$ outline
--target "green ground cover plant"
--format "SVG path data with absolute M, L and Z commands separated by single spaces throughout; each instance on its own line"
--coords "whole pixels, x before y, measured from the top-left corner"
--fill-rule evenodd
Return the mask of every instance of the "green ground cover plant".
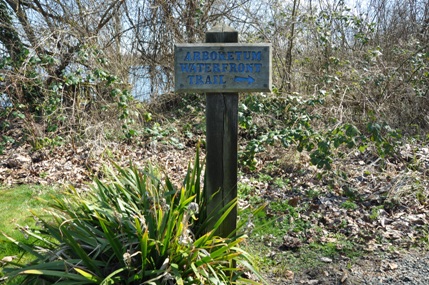
M 49 187 L 45 187 L 38 185 L 22 185 L 15 187 L 0 187 L 0 231 L 4 234 L 20 242 L 32 242 L 35 240 L 23 232 L 27 228 L 36 226 L 37 221 L 35 218 L 36 213 L 42 213 L 45 206 L 44 199 L 50 199 L 53 194 L 61 195 L 57 188 Z M 21 262 L 26 262 L 31 260 L 31 256 L 14 244 L 6 241 L 8 240 L 2 235 L 0 238 L 0 260 L 7 256 L 12 256 L 16 260 L 21 260 Z M 0 267 L 0 277 L 4 276 Z
M 38 243 L 30 243 L 7 236 L 11 242 L 35 257 L 30 263 L 11 262 L 4 270 L 9 280 L 23 276 L 23 280 L 20 284 L 178 284 L 260 284 L 243 275 L 244 270 L 259 275 L 252 265 L 252 257 L 241 248 L 240 244 L 245 240 L 245 236 L 236 234 L 227 238 L 217 237 L 214 233 L 226 216 L 235 206 L 236 200 L 226 206 L 221 216 L 213 213 L 206 215 L 217 219 L 213 230 L 205 230 L 205 224 L 209 220 L 199 213 L 203 206 L 200 183 L 201 171 L 197 155 L 194 167 L 189 169 L 183 183 L 183 187 L 177 190 L 168 179 L 161 181 L 157 170 L 148 166 L 145 170 L 140 170 L 133 166 L 124 168 L 117 166 L 109 171 L 106 183 L 96 179 L 92 191 L 79 191 L 72 186 L 65 198 L 55 198 L 49 203 L 50 209 L 46 214 L 36 215 L 41 226 L 23 229 L 25 233 Z

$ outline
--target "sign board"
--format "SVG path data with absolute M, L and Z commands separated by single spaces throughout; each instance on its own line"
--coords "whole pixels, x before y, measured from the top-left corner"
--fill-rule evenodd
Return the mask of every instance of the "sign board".
M 267 92 L 271 91 L 272 80 L 271 67 L 272 53 L 270 44 L 249 44 L 227 43 L 208 43 L 204 44 L 179 44 L 175 45 L 174 57 L 175 75 L 175 92 L 218 92 L 222 93 L 233 92 Z

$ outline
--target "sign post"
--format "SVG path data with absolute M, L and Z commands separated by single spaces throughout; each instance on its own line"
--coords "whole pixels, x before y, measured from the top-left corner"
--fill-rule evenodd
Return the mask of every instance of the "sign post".
M 238 92 L 271 91 L 271 46 L 267 44 L 238 44 L 238 32 L 227 26 L 221 25 L 215 27 L 206 33 L 206 44 L 179 44 L 175 46 L 175 92 L 206 92 L 206 169 L 205 198 L 207 203 L 205 211 L 208 217 L 217 216 L 224 207 L 237 198 L 237 156 L 238 112 Z M 215 234 L 225 238 L 235 231 L 237 219 L 237 210 L 235 206 Z M 207 229 L 209 232 L 217 221 L 212 219 Z
M 237 155 L 238 111 L 238 93 L 206 93 L 206 171 L 205 198 L 207 202 L 206 211 L 208 217 L 214 215 L 210 213 L 217 213 L 228 203 L 237 197 Z M 206 33 L 206 43 L 238 43 L 238 32 L 231 29 L 225 31 L 225 27 L 216 27 Z M 237 210 L 235 206 L 222 224 L 221 224 L 217 234 L 222 237 L 227 237 L 230 233 L 236 229 L 237 217 Z M 212 229 L 216 221 L 212 219 L 207 229 Z

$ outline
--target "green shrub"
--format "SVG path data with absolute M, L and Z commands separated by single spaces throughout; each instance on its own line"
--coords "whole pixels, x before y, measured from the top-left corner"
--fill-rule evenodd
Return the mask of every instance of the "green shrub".
M 253 269 L 250 255 L 238 247 L 245 237 L 236 235 L 229 238 L 221 238 L 213 234 L 225 217 L 235 206 L 236 201 L 230 204 L 212 230 L 204 233 L 203 229 L 207 220 L 197 215 L 203 204 L 200 184 L 201 172 L 197 156 L 193 169 L 190 166 L 181 190 L 176 189 L 168 179 L 162 183 L 154 169 L 149 167 L 142 171 L 133 166 L 125 169 L 115 165 L 117 174 L 112 170 L 109 175 L 111 182 L 96 181 L 92 191 L 81 192 L 71 188 L 70 194 L 65 198 L 55 199 L 46 217 L 38 216 L 43 227 L 38 230 L 29 230 L 27 234 L 37 239 L 36 244 L 27 244 L 9 239 L 34 256 L 34 261 L 29 264 L 10 263 L 4 270 L 11 281 L 18 276 L 24 276 L 23 284 L 259 284 L 243 276 L 243 270 L 250 270 L 259 276 Z
M 311 163 L 321 169 L 330 170 L 335 157 L 342 157 L 347 149 L 354 149 L 363 152 L 370 147 L 375 150 L 375 154 L 382 158 L 393 157 L 397 154 L 402 137 L 400 131 L 393 129 L 386 123 L 379 122 L 375 116 L 368 116 L 369 123 L 360 129 L 352 123 L 338 122 L 316 114 L 315 109 L 324 106 L 327 94 L 326 90 L 321 90 L 315 95 L 309 98 L 305 98 L 297 93 L 286 96 L 274 89 L 272 96 L 261 97 L 257 95 L 249 95 L 245 97 L 239 107 L 239 128 L 241 137 L 246 140 L 245 145 L 239 153 L 240 163 L 243 168 L 251 171 L 256 170 L 258 154 L 263 153 L 268 145 L 287 148 L 294 144 L 299 152 L 307 151 L 311 159 Z

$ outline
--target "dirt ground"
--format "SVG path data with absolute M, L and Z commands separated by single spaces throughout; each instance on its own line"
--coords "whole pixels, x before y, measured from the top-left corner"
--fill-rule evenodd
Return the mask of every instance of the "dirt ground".
M 352 260 L 344 256 L 334 259 L 325 258 L 317 267 L 295 272 L 288 269 L 264 272 L 272 284 L 429 284 L 429 256 L 427 250 L 429 243 L 429 150 L 426 145 L 406 145 L 402 147 L 399 155 L 393 159 L 382 160 L 367 153 L 350 153 L 344 158 L 335 160 L 331 172 L 324 172 L 309 164 L 309 158 L 304 154 L 291 151 L 270 149 L 259 158 L 258 170 L 252 172 L 240 171 L 239 183 L 251 185 L 251 195 L 259 195 L 268 201 L 283 200 L 296 207 L 306 205 L 307 211 L 301 211 L 301 218 L 320 228 L 318 232 L 309 230 L 304 236 L 285 235 L 282 244 L 268 245 L 275 254 L 314 241 L 319 242 L 334 241 L 335 232 L 344 235 L 364 252 L 359 258 Z M 91 176 L 102 178 L 103 170 L 112 160 L 126 166 L 129 162 L 142 167 L 150 163 L 158 167 L 178 186 L 185 175 L 188 163 L 194 159 L 195 147 L 180 149 L 167 144 L 135 146 L 113 143 L 107 145 L 95 144 L 79 147 L 69 145 L 35 151 L 30 145 L 8 146 L 0 156 L 0 186 L 7 187 L 18 184 L 65 185 L 71 184 L 83 190 L 88 189 Z M 272 181 L 261 181 L 254 178 L 263 172 L 271 177 L 279 177 L 291 182 L 283 188 Z M 344 208 L 344 203 L 352 199 L 357 207 Z M 243 198 L 238 204 L 244 207 L 250 202 Z M 317 196 L 307 194 L 317 190 Z M 270 163 L 277 166 L 267 170 Z

